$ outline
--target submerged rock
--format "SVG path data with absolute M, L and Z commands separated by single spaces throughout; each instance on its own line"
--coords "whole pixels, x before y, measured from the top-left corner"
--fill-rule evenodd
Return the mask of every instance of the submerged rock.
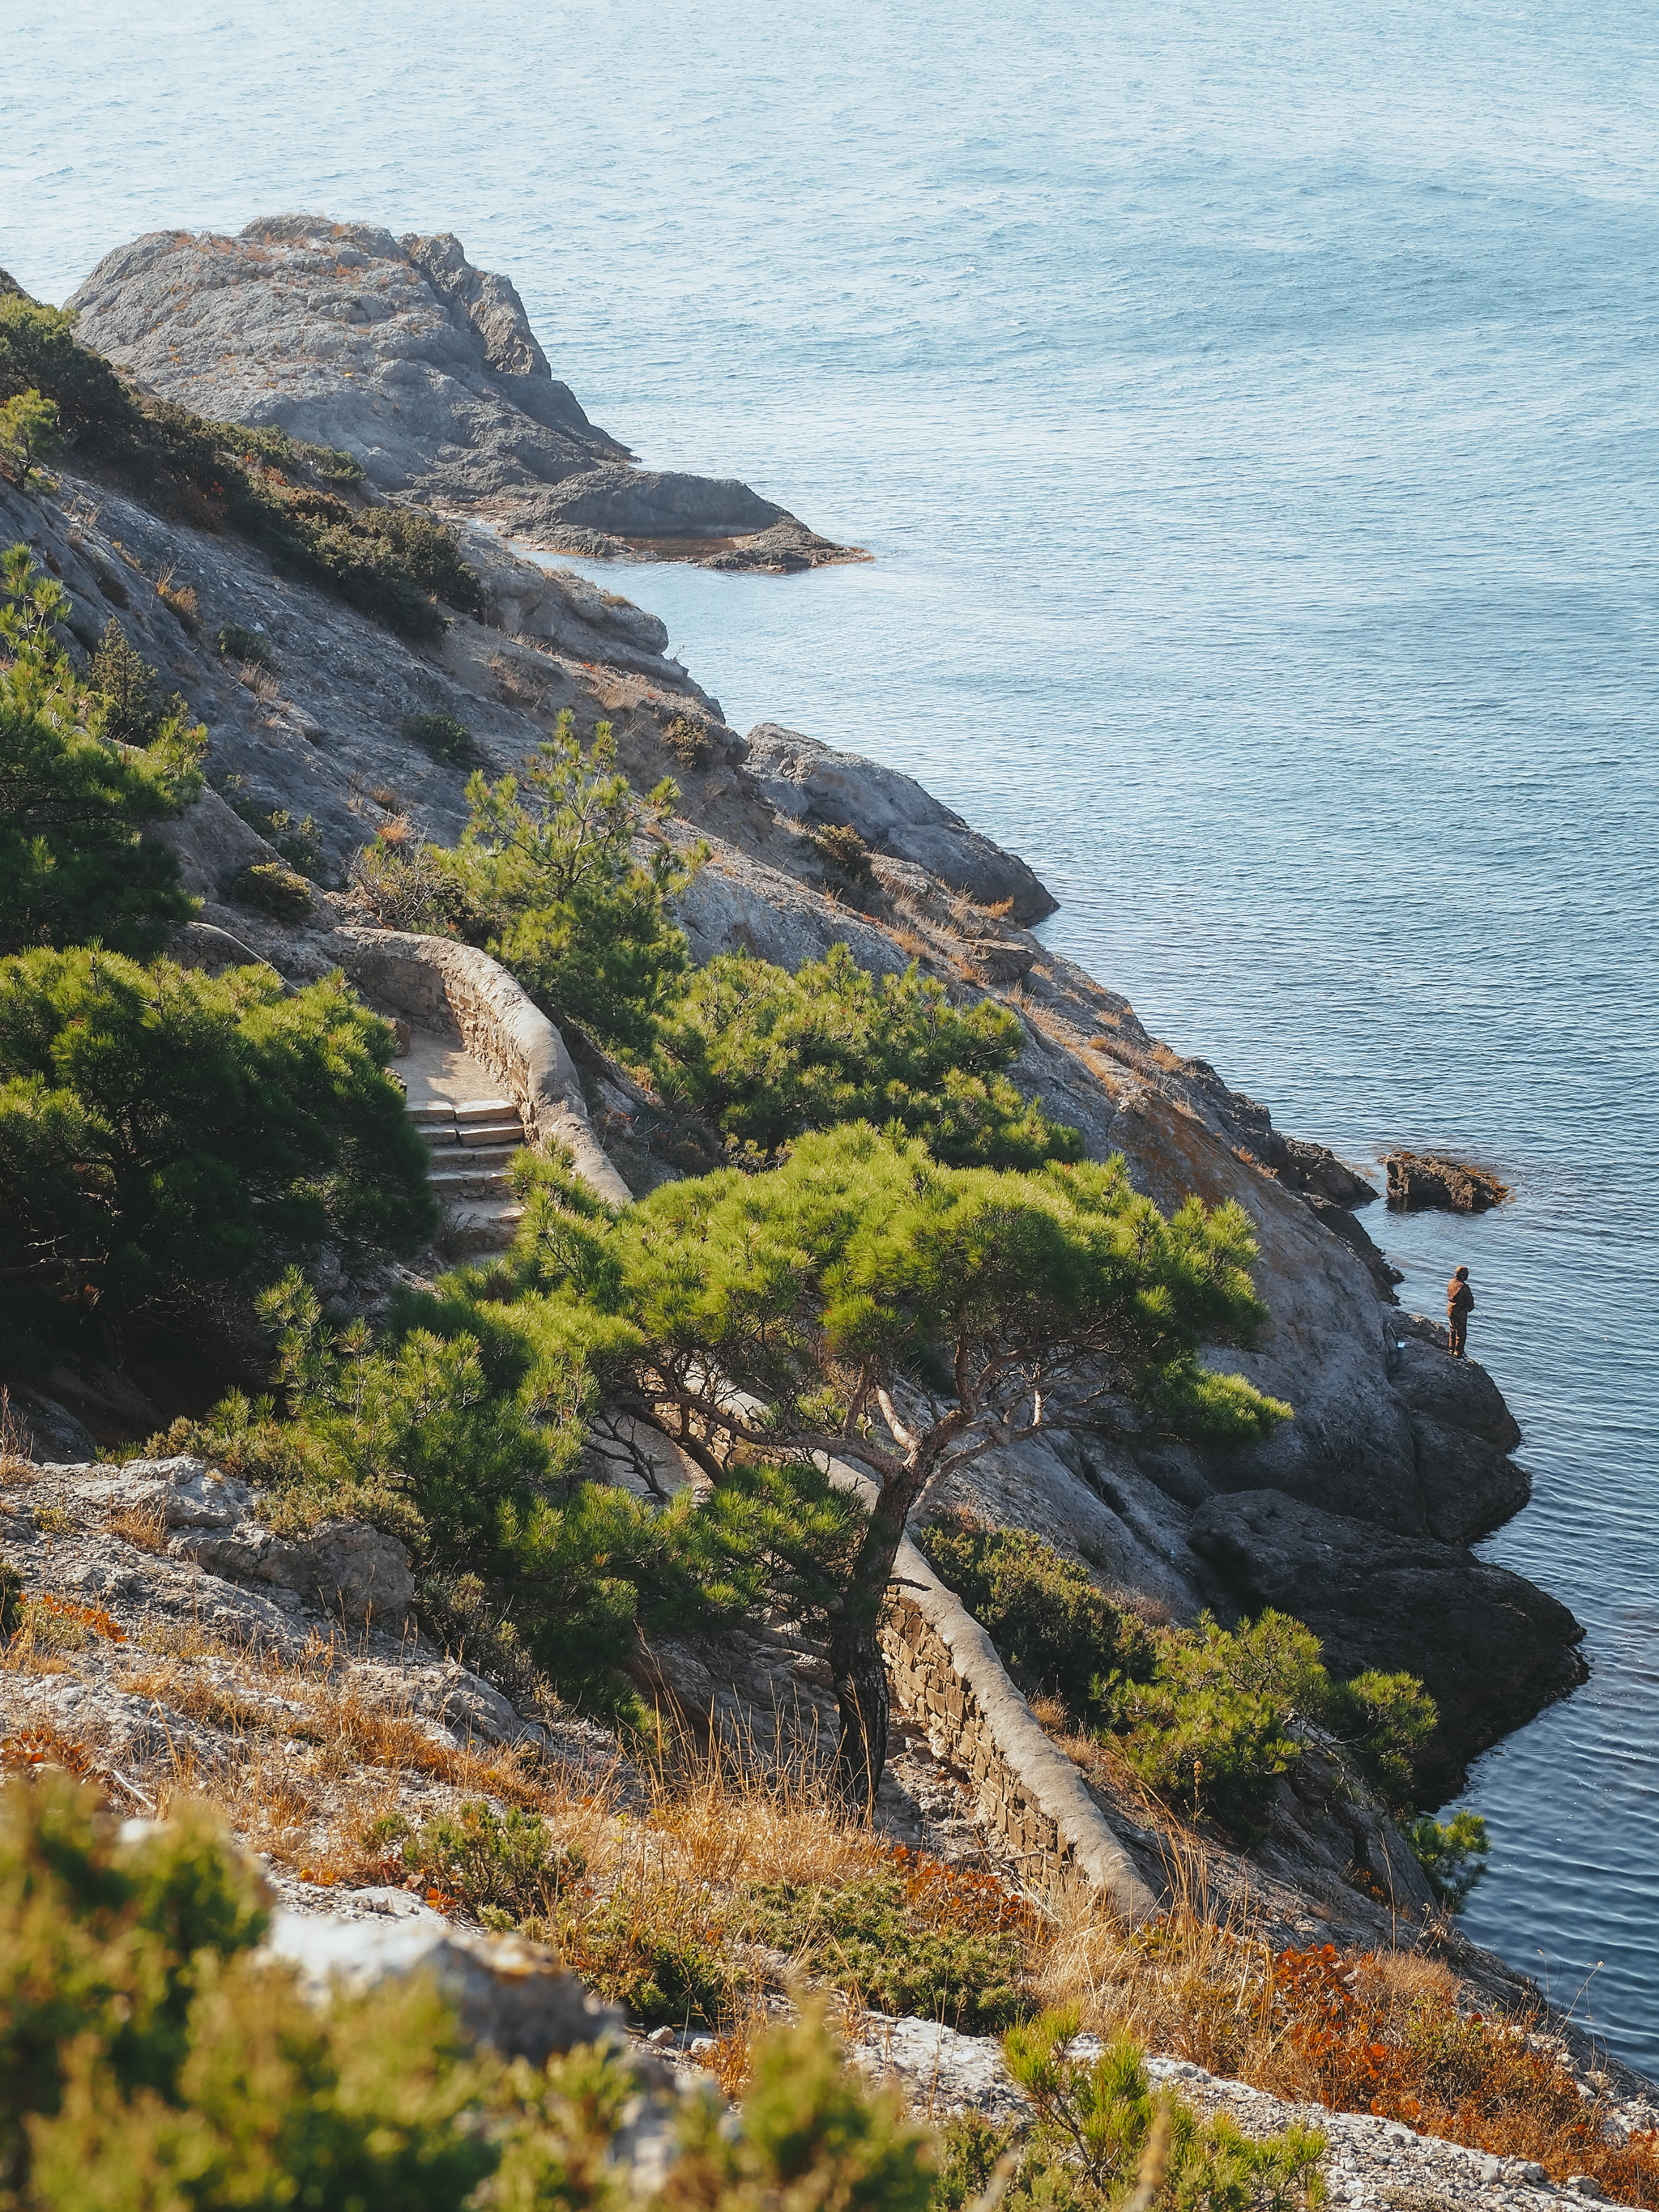
M 1484 1212 L 1501 1203 L 1510 1195 L 1510 1188 L 1489 1171 L 1445 1155 L 1398 1152 L 1386 1156 L 1387 1202 L 1390 1209 L 1402 1212 L 1441 1209 L 1468 1213 Z

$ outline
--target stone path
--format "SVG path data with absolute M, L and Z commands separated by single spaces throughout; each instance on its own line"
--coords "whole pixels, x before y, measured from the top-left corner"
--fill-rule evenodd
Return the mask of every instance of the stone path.
M 428 1030 L 412 1027 L 409 1051 L 394 1064 L 406 1088 L 409 1113 L 432 1152 L 431 1185 L 444 1206 L 448 1229 L 468 1250 L 502 1250 L 509 1243 L 523 1210 L 511 1192 L 508 1173 L 514 1153 L 525 1141 L 518 1107 L 503 1094 L 498 1079 L 455 1042 Z

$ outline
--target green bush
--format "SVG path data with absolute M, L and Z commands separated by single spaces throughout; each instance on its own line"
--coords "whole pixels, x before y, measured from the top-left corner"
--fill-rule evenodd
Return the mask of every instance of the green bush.
M 1028 1693 L 1057 1696 L 1080 1723 L 1109 1715 L 1115 1688 L 1121 1677 L 1146 1678 L 1157 1662 L 1153 1638 L 1136 1616 L 1122 1612 L 1100 1593 L 1085 1571 L 1032 1531 L 989 1527 L 961 1512 L 943 1515 L 915 1532 L 915 1540 L 930 1564 L 986 1629 L 1013 1677 Z
M 833 869 L 857 884 L 869 881 L 872 872 L 869 850 L 860 834 L 849 824 L 831 824 L 809 830 L 807 842 Z
M 590 752 L 583 755 L 568 709 L 559 716 L 555 736 L 526 761 L 522 779 L 509 774 L 491 785 L 480 771 L 467 784 L 470 819 L 458 848 L 443 861 L 453 872 L 489 949 L 557 1018 L 573 1020 L 604 1042 L 643 1051 L 676 982 L 690 963 L 684 938 L 669 917 L 668 902 L 702 866 L 702 848 L 683 857 L 668 843 L 665 834 L 678 793 L 665 780 L 641 801 L 617 768 L 611 726 L 599 723 Z M 636 841 L 652 848 L 647 859 L 636 856 Z
M 434 935 L 469 935 L 475 922 L 466 891 L 441 848 L 427 844 L 409 848 L 379 837 L 356 852 L 347 872 L 352 890 L 382 927 Z
M 755 1930 L 764 1942 L 790 1953 L 805 1971 L 830 1981 L 877 2011 L 941 2021 L 963 2033 L 982 2034 L 1005 2028 L 1029 2008 L 1022 1985 L 1024 1945 L 1021 1934 L 969 1910 L 919 1916 L 912 1908 L 902 1874 L 895 1870 L 830 1887 L 765 1886 L 751 1893 Z
M 178 1316 L 281 1259 L 283 1250 L 337 1237 L 350 1243 L 408 1250 L 431 1231 L 436 1212 L 427 1182 L 427 1154 L 384 1070 L 394 1043 L 389 1029 L 356 1002 L 338 976 L 290 995 L 270 969 L 234 969 L 215 979 L 161 962 L 147 969 L 114 954 L 34 952 L 0 962 L 0 1279 L 27 1303 L 90 1297 L 114 1313 L 150 1307 Z
M 275 674 L 277 668 L 276 656 L 270 641 L 264 633 L 234 623 L 222 625 L 216 633 L 216 646 L 219 658 L 232 659 L 245 665 L 252 664 Z
M 183 701 L 163 702 L 145 683 L 110 702 L 100 690 L 77 680 L 53 632 L 70 615 L 70 602 L 59 586 L 34 569 L 27 548 L 18 544 L 0 556 L 0 956 L 36 945 L 63 946 L 95 938 L 112 950 L 145 957 L 159 950 L 171 927 L 195 914 L 198 902 L 184 893 L 174 854 L 140 835 L 147 826 L 176 814 L 201 787 L 196 764 L 205 733 L 183 727 Z M 120 682 L 131 678 L 123 641 Z M 145 745 L 146 751 L 126 750 L 112 738 Z
M 296 822 L 289 810 L 281 807 L 267 810 L 240 794 L 240 777 L 231 776 L 222 787 L 221 793 L 240 818 L 272 845 L 289 868 L 315 884 L 322 881 L 325 852 L 322 835 L 313 817 L 309 815 Z M 289 919 L 300 919 L 308 908 L 310 896 L 307 893 L 307 908 L 297 905 L 297 895 L 283 900 Z M 257 896 L 245 902 L 261 904 L 264 900 Z
M 678 2204 L 757 2212 L 771 2206 L 793 2212 L 926 2212 L 934 2171 L 933 2145 L 928 2132 L 908 2123 L 901 2099 L 890 2093 L 869 2094 L 848 2070 L 817 2011 L 810 2009 L 800 2021 L 775 2030 L 757 2042 L 738 2126 L 731 2128 L 714 2099 L 694 2106 L 671 2187 Z
M 1226 2113 L 1201 2121 L 1179 2097 L 1153 2094 L 1140 2048 L 1127 2040 L 1114 2041 L 1091 2061 L 1073 2051 L 1079 2021 L 1075 2012 L 1054 2011 L 1006 2032 L 1003 2047 L 1010 2075 L 1035 2107 L 1035 2122 L 1019 2145 L 1019 2164 L 1005 2203 L 1019 2212 L 1105 2212 L 1123 2203 L 1139 2179 L 1156 2203 L 1178 2212 L 1286 2212 L 1297 2205 L 1313 2212 L 1325 2193 L 1317 2167 L 1327 2146 L 1322 2134 L 1297 2125 L 1262 2138 L 1245 2136 Z M 997 2146 L 982 2128 L 962 2130 L 946 2156 L 953 2177 L 973 2172 Z
M 284 861 L 254 862 L 240 870 L 229 887 L 232 901 L 264 913 L 280 921 L 298 923 L 309 915 L 313 903 L 311 889 L 306 878 Z
M 651 1896 L 624 1884 L 594 1911 L 562 1913 L 556 1932 L 566 1963 L 606 2002 L 620 2005 L 641 2027 L 684 2026 L 691 2019 L 714 2025 L 730 2011 L 737 1982 L 723 1929 L 706 1923 L 702 1905 L 668 1890 Z
M 0 1644 L 13 1637 L 23 1624 L 25 1600 L 24 1596 L 25 1586 L 21 1574 L 9 1562 L 0 1556 Z
M 1437 1724 L 1435 1705 L 1414 1676 L 1368 1673 L 1343 1682 L 1328 1675 L 1317 1638 L 1301 1624 L 1272 1609 L 1229 1632 L 1206 1614 L 1194 1629 L 1149 1627 L 1100 1595 L 1084 1571 L 1032 1532 L 990 1528 L 957 1513 L 916 1533 L 928 1561 L 979 1620 L 1021 1686 L 1060 1697 L 1077 1722 L 1117 1738 L 1128 1760 L 1149 1786 L 1190 1818 L 1207 1814 L 1248 1834 L 1259 1819 L 1277 1779 L 1304 1752 L 1292 1724 L 1304 1722 L 1333 1736 L 1397 1815 L 1412 1806 L 1417 1756 Z
M 56 459 L 64 448 L 57 405 L 33 389 L 18 393 L 0 404 L 0 464 L 21 487 L 25 487 L 40 463 Z
M 323 2009 L 301 1995 L 292 1970 L 252 1955 L 267 1917 L 258 1881 L 201 1813 L 181 1805 L 163 1828 L 124 1847 L 91 1794 L 51 1777 L 0 1792 L 0 2199 L 20 2212 L 478 2212 L 481 2207 L 623 2212 L 631 2201 L 614 2155 L 639 2089 L 631 2063 L 617 2051 L 583 2046 L 539 2068 L 465 2050 L 453 2014 L 428 1979 L 398 1978 L 362 1998 L 337 1993 Z M 672 2196 L 685 2212 L 762 2212 L 764 2206 L 834 2207 L 836 2212 L 924 2212 L 932 2169 L 931 2138 L 905 2122 L 896 2099 L 868 2094 L 814 2014 L 760 2039 L 738 2130 L 713 2094 L 685 2100 Z
M 175 738 L 189 725 L 190 709 L 180 693 L 163 694 L 158 673 L 128 641 L 118 619 L 110 617 L 88 666 L 86 688 L 103 702 L 103 712 L 98 732 L 106 742 L 148 749 Z
M 0 404 L 34 389 L 55 404 L 79 456 L 137 488 L 147 499 L 199 527 L 234 529 L 264 550 L 279 568 L 328 588 L 362 611 L 415 638 L 434 639 L 446 627 L 439 599 L 464 613 L 483 615 L 489 604 L 482 585 L 461 557 L 455 532 L 406 507 L 348 502 L 339 493 L 357 484 L 362 473 L 347 454 L 305 444 L 277 431 L 210 421 L 178 404 L 136 392 L 104 358 L 75 341 L 73 315 L 16 295 L 0 299 Z
M 967 1009 L 953 1008 L 939 982 L 921 977 L 914 964 L 901 975 L 873 976 L 857 968 L 845 945 L 835 945 L 822 962 L 805 963 L 794 974 L 745 956 L 720 956 L 696 972 L 659 1035 L 652 1064 L 665 1097 L 708 1118 L 732 1143 L 769 1154 L 809 1131 L 860 1120 L 924 1138 L 937 1158 L 953 1164 L 1029 1168 L 1049 1159 L 1080 1159 L 1081 1138 L 1024 1099 L 1002 1072 L 1018 1056 L 1024 1037 L 1018 1016 L 987 1000 Z
M 441 761 L 453 765 L 471 765 L 478 756 L 469 726 L 453 715 L 439 712 L 427 712 L 411 715 L 401 725 L 404 736 Z
M 465 1802 L 453 1814 L 441 1813 L 422 1822 L 403 1844 L 403 1863 L 428 1887 L 437 1888 L 487 1925 L 507 1929 L 530 1919 L 542 1924 L 551 1916 L 560 1882 L 580 1870 L 580 1860 L 555 1841 L 544 1820 L 514 1807 L 499 1814 L 485 1802 Z
M 1491 1845 L 1485 1817 L 1468 1811 L 1456 1814 L 1449 1823 L 1441 1824 L 1428 1814 L 1421 1814 L 1405 1829 L 1407 1839 L 1427 1875 L 1437 1899 L 1454 1914 L 1461 1911 L 1486 1870 Z
M 710 751 L 710 737 L 706 726 L 682 713 L 672 717 L 662 731 L 663 741 L 684 769 L 693 770 L 703 765 Z

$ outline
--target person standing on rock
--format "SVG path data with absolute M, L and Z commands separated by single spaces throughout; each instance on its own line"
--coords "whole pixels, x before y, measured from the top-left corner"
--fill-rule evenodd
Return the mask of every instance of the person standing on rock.
M 1450 1351 L 1453 1358 L 1465 1358 L 1468 1315 L 1475 1302 L 1468 1280 L 1468 1266 L 1459 1266 L 1447 1285 L 1448 1322 Z

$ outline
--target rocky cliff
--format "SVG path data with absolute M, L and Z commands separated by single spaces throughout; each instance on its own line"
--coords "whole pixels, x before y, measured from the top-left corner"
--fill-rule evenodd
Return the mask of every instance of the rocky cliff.
M 1163 1204 L 1237 1198 L 1254 1220 L 1270 1325 L 1237 1365 L 1297 1413 L 1267 1443 L 1224 1455 L 1152 1441 L 1127 1426 L 1060 1437 L 978 1462 L 953 1501 L 1041 1532 L 1086 1563 L 1108 1589 L 1181 1617 L 1279 1603 L 1313 1624 L 1340 1667 L 1408 1668 L 1423 1674 L 1443 1707 L 1439 1788 L 1454 1790 L 1469 1758 L 1584 1677 L 1577 1623 L 1544 1594 L 1468 1548 L 1527 1502 L 1517 1429 L 1483 1370 L 1449 1359 L 1439 1328 L 1392 1305 L 1386 1267 L 1354 1216 L 1372 1189 L 1325 1148 L 1290 1139 L 1203 1061 L 1183 1060 L 1149 1036 L 1126 1000 L 1051 951 L 1021 923 L 1053 908 L 1036 877 L 901 776 L 769 725 L 741 736 L 663 648 L 661 626 L 619 599 L 520 561 L 478 532 L 465 545 L 488 586 L 489 619 L 455 622 L 433 647 L 410 646 L 316 589 L 281 578 L 241 541 L 198 532 L 66 473 L 56 495 L 33 499 L 0 487 L 0 542 L 29 539 L 72 592 L 84 642 L 111 608 L 210 727 L 210 776 L 243 812 L 312 815 L 337 880 L 352 851 L 391 819 L 447 841 L 462 823 L 465 771 L 430 757 L 402 733 L 410 714 L 437 709 L 465 721 L 487 767 L 511 766 L 569 708 L 582 738 L 606 719 L 636 782 L 676 775 L 687 823 L 708 839 L 714 859 L 682 901 L 696 957 L 744 947 L 793 968 L 840 940 L 877 971 L 919 960 L 957 996 L 994 995 L 1018 1011 L 1027 1038 L 1016 1077 L 1081 1131 L 1093 1157 L 1122 1151 L 1137 1182 Z M 470 270 L 451 243 L 294 222 L 254 226 L 235 241 L 154 236 L 106 258 L 82 291 L 82 333 L 191 404 L 345 443 L 380 478 L 482 508 L 569 464 L 560 487 L 624 464 L 553 383 L 510 286 Z M 347 902 L 319 890 L 308 922 L 281 927 L 227 902 L 252 831 L 206 801 L 176 834 L 205 915 L 295 977 L 322 972 Z M 589 1070 L 597 1121 L 627 1174 L 658 1173 L 635 1127 L 640 1098 L 615 1072 Z M 872 854 L 868 876 L 848 878 L 811 836 L 823 823 L 856 829 Z M 226 661 L 213 642 L 226 623 L 262 630 L 272 647 L 268 669 Z M 509 402 L 528 443 L 509 451 Z
M 791 571 L 866 556 L 818 537 L 785 509 L 735 481 L 640 469 L 624 446 L 591 422 L 568 386 L 556 379 L 509 278 L 473 268 L 453 234 L 393 236 L 384 229 L 303 215 L 256 221 L 234 238 L 179 232 L 152 233 L 106 257 L 73 297 L 82 338 L 154 390 L 213 418 L 277 427 L 303 439 L 351 450 L 376 488 L 485 519 L 543 548 L 605 556 L 638 550 L 720 568 Z

